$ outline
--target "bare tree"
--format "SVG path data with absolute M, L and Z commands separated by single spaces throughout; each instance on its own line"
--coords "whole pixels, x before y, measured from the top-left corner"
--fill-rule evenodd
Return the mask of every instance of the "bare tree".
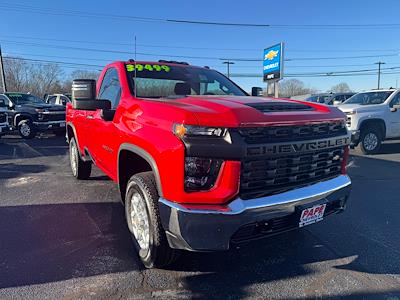
M 279 95 L 283 97 L 289 97 L 299 95 L 303 95 L 313 93 L 317 91 L 314 88 L 306 87 L 304 83 L 301 81 L 297 79 L 285 79 L 287 80 L 282 80 L 279 84 Z
M 73 79 L 92 79 L 97 80 L 100 74 L 100 72 L 98 71 L 80 70 L 76 70 L 72 72 L 68 79 L 64 81 L 62 88 L 62 91 L 65 92 L 69 93 L 71 92 L 72 82 Z
M 25 92 L 29 92 L 38 96 L 42 96 L 46 93 L 54 93 L 59 91 L 61 84 L 61 77 L 63 76 L 63 72 L 57 64 L 49 63 L 50 64 L 30 63 L 18 58 L 6 58 L 4 61 L 4 68 L 8 91 Z
M 350 92 L 352 91 L 347 83 L 343 82 L 338 84 L 337 84 L 333 86 L 332 85 L 331 91 L 334 92 L 341 93 L 346 92 Z

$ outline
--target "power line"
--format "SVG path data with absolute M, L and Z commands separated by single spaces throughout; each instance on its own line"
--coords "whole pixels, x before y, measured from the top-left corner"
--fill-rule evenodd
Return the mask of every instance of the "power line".
M 205 50 L 238 51 L 250 51 L 254 52 L 256 51 L 260 52 L 260 48 L 229 48 L 211 47 L 189 46 L 184 46 L 178 45 L 171 46 L 163 44 L 144 44 L 138 43 L 137 46 L 148 48 L 188 49 L 195 50 Z M 357 49 L 359 50 L 351 49 L 319 49 L 321 50 L 311 49 L 304 50 L 298 49 L 290 49 L 287 51 L 294 53 L 296 52 L 301 53 L 321 53 L 325 52 L 329 53 L 346 52 L 346 53 L 351 52 L 400 52 L 400 49 Z M 13 38 L 27 40 L 49 41 L 62 42 L 85 44 L 104 45 L 110 45 L 110 42 L 93 41 L 68 39 L 50 38 L 35 37 L 29 36 L 1 35 L 1 37 L 6 38 Z M 122 46 L 132 46 L 132 43 L 128 43 L 118 42 L 113 41 L 112 44 Z
M 160 18 L 124 15 L 100 13 L 76 10 L 62 10 L 35 6 L 23 4 L 8 3 L 4 3 L 0 5 L 3 10 L 34 13 L 50 15 L 57 15 L 79 17 L 97 17 L 119 19 L 138 22 L 158 22 L 180 24 L 185 24 L 227 27 L 257 28 L 266 29 L 272 28 L 285 29 L 296 29 L 300 30 L 307 29 L 376 29 L 396 29 L 400 27 L 400 23 L 379 23 L 357 24 L 284 24 L 250 23 L 231 22 L 211 21 L 200 20 L 180 19 Z
M 130 51 L 113 50 L 94 48 L 77 47 L 65 45 L 60 45 L 44 44 L 28 42 L 17 41 L 9 40 L 3 40 L 2 43 L 7 43 L 24 45 L 37 47 L 59 49 L 64 49 L 84 51 L 95 52 L 107 53 L 122 54 L 127 54 L 132 55 Z M 230 58 L 222 57 L 200 56 L 181 55 L 171 54 L 161 54 L 153 53 L 137 52 L 138 55 L 148 56 L 165 57 L 192 59 L 222 60 L 224 61 L 247 62 L 261 62 L 263 59 L 249 58 Z M 349 56 L 320 57 L 291 58 L 285 59 L 285 61 L 309 61 L 326 60 L 349 59 L 371 58 L 390 57 L 398 57 L 400 54 L 382 54 L 378 55 L 371 55 Z

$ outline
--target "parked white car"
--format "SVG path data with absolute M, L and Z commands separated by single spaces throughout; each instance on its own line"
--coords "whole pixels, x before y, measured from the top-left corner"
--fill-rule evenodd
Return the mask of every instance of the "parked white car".
M 364 154 L 373 154 L 379 152 L 382 141 L 389 138 L 400 138 L 400 89 L 383 89 L 381 90 L 374 90 L 358 93 L 350 98 L 342 104 L 337 107 L 347 115 L 347 126 L 352 136 L 352 147 L 360 146 L 361 150 Z
M 45 98 L 45 102 L 49 104 L 58 105 L 62 105 L 64 106 L 71 101 L 70 97 L 68 95 L 60 94 L 50 94 L 52 95 L 47 95 Z

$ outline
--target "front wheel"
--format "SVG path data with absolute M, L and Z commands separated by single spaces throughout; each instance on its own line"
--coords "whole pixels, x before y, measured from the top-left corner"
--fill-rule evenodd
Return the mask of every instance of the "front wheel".
M 381 133 L 379 129 L 377 127 L 373 126 L 369 126 L 364 129 L 361 130 L 360 141 L 360 148 L 362 152 L 363 153 L 367 155 L 371 154 L 375 154 L 379 152 L 381 146 L 382 140 Z
M 177 259 L 179 254 L 178 250 L 170 248 L 167 240 L 166 235 L 161 223 L 158 206 L 158 201 L 159 197 L 157 191 L 154 176 L 152 172 L 145 172 L 134 175 L 130 179 L 127 185 L 125 205 L 125 210 L 128 227 L 131 233 L 134 244 L 138 252 L 139 256 L 145 267 L 149 268 L 158 267 L 164 267 L 171 264 Z
M 69 152 L 71 169 L 74 177 L 78 179 L 85 179 L 89 178 L 91 173 L 92 165 L 90 161 L 83 161 L 79 154 L 79 150 L 76 143 L 75 138 L 72 138 L 69 143 Z
M 31 139 L 35 137 L 36 133 L 33 124 L 30 120 L 23 120 L 18 123 L 18 130 L 21 137 L 25 139 Z

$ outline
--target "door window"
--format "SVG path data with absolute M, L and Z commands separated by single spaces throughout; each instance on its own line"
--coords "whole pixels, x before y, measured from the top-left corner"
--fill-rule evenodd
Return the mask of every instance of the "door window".
M 7 99 L 8 98 L 2 95 L 0 95 L 0 107 L 9 107 L 9 100 Z
M 117 70 L 115 68 L 111 68 L 107 70 L 102 82 L 99 93 L 98 98 L 100 99 L 109 100 L 111 101 L 111 105 L 113 109 L 117 107 L 119 103 L 121 94 L 121 87 L 119 79 Z

